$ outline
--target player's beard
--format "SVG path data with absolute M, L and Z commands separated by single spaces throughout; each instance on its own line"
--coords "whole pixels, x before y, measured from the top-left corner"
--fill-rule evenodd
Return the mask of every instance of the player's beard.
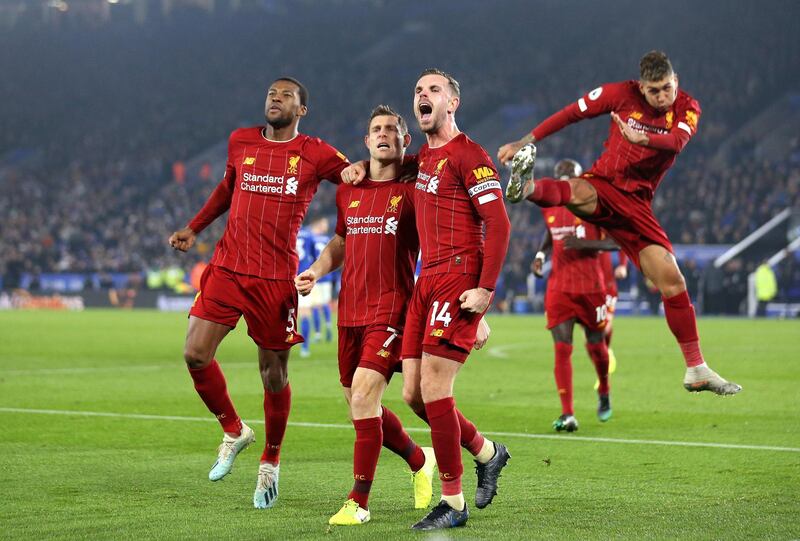
M 284 128 L 288 126 L 293 122 L 293 118 L 290 114 L 285 116 L 281 116 L 275 119 L 270 120 L 270 118 L 266 116 L 266 122 L 274 129 L 280 129 Z

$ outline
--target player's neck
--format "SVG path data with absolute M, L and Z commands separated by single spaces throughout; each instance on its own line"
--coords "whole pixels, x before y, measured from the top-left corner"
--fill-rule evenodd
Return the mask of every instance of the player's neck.
M 296 123 L 280 128 L 275 128 L 268 124 L 262 129 L 262 136 L 269 141 L 280 142 L 286 142 L 295 138 L 298 134 L 298 127 Z
M 381 182 L 385 182 L 397 178 L 399 175 L 400 165 L 399 161 L 382 162 L 371 157 L 369 165 L 369 177 L 372 181 Z
M 461 133 L 456 124 L 454 118 L 444 124 L 435 132 L 426 134 L 427 143 L 429 148 L 437 148 L 445 145 Z

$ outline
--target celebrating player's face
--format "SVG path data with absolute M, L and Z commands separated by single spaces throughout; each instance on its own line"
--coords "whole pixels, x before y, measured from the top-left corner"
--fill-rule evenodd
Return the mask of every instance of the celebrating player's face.
M 370 121 L 369 132 L 365 138 L 365 143 L 369 150 L 371 158 L 384 162 L 396 161 L 402 158 L 404 152 L 410 141 L 410 134 L 403 133 L 397 117 L 393 115 L 381 115 L 375 117 Z
M 280 80 L 274 82 L 270 87 L 268 91 L 265 103 L 265 115 L 267 123 L 277 129 L 285 127 L 289 125 L 298 117 L 304 116 L 306 112 L 306 106 L 302 105 L 300 100 L 299 89 L 295 84 L 289 81 Z
M 673 104 L 677 96 L 678 86 L 677 76 L 672 74 L 659 81 L 640 81 L 639 86 L 641 91 L 649 105 L 661 112 L 666 112 Z
M 419 79 L 415 88 L 414 111 L 422 133 L 436 133 L 445 122 L 449 113 L 453 113 L 458 106 L 459 98 L 452 95 L 448 81 L 445 77 L 435 74 L 428 74 Z

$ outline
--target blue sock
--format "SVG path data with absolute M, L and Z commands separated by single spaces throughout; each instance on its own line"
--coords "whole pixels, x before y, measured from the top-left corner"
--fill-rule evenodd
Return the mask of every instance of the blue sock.
M 300 323 L 301 333 L 305 339 L 305 342 L 302 343 L 301 346 L 302 351 L 309 352 L 310 350 L 310 322 L 308 317 L 302 317 Z
M 325 323 L 326 337 L 326 341 L 332 341 L 332 335 L 331 312 L 330 305 L 325 303 L 322 307 Z
M 313 324 L 315 333 L 319 334 L 321 330 L 321 320 L 319 307 L 314 307 L 312 310 Z

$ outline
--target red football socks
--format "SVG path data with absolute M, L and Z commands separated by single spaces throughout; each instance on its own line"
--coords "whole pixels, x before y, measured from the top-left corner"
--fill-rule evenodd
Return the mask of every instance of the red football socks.
M 536 180 L 533 192 L 526 198 L 541 207 L 548 207 L 563 206 L 569 203 L 571 196 L 571 185 L 566 181 L 558 180 L 551 178 L 544 178 Z
M 383 440 L 382 417 L 369 418 L 353 420 L 356 436 L 354 447 L 354 485 L 348 497 L 356 501 L 362 508 L 367 509 L 369 494 L 377 466 Z
M 608 348 L 604 340 L 595 344 L 587 343 L 586 348 L 591 359 L 595 367 L 599 382 L 598 393 L 606 396 L 609 392 L 609 384 L 608 377 L 609 363 Z
M 670 298 L 662 297 L 667 323 L 671 331 L 676 338 L 683 354 L 687 367 L 693 367 L 705 363 L 699 345 L 699 337 L 696 322 L 696 316 L 687 291 L 684 291 Z
M 261 458 L 261 462 L 266 462 L 278 465 L 280 458 L 280 450 L 287 426 L 291 405 L 291 389 L 289 383 L 280 391 L 276 392 L 272 392 L 265 390 L 263 406 L 265 414 L 266 436 L 265 448 Z
M 573 407 L 572 369 L 571 356 L 573 345 L 562 342 L 555 342 L 554 346 L 555 350 L 555 361 L 554 372 L 557 388 L 562 406 L 562 414 L 566 414 L 573 415 Z
M 405 460 L 409 466 L 412 472 L 417 472 L 422 468 L 425 462 L 425 456 L 420 446 L 413 441 L 404 429 L 400 420 L 393 412 L 384 406 L 382 406 L 382 418 L 383 446 L 395 453 Z
M 460 444 L 463 448 L 467 449 L 471 454 L 476 455 L 480 452 L 484 442 L 484 436 L 476 429 L 475 425 L 465 418 L 461 412 L 456 408 L 456 413 L 461 431 Z M 415 411 L 417 416 L 430 426 L 430 422 L 428 418 L 428 414 L 424 410 L 420 412 Z
M 209 410 L 216 416 L 224 431 L 233 434 L 241 434 L 242 423 L 234 407 L 227 391 L 226 381 L 223 373 L 215 358 L 208 366 L 198 369 L 188 369 L 193 380 L 195 389 Z
M 457 495 L 461 493 L 461 477 L 463 473 L 463 465 L 461 460 L 460 439 L 461 435 L 458 418 L 455 407 L 455 402 L 452 396 L 424 404 L 425 406 L 431 429 L 431 437 L 442 482 L 442 495 L 446 496 Z
M 474 456 L 480 452 L 483 446 L 485 438 L 483 436 L 477 429 L 473 423 L 464 417 L 460 410 L 456 409 L 456 414 L 458 419 L 461 432 L 460 444 Z

